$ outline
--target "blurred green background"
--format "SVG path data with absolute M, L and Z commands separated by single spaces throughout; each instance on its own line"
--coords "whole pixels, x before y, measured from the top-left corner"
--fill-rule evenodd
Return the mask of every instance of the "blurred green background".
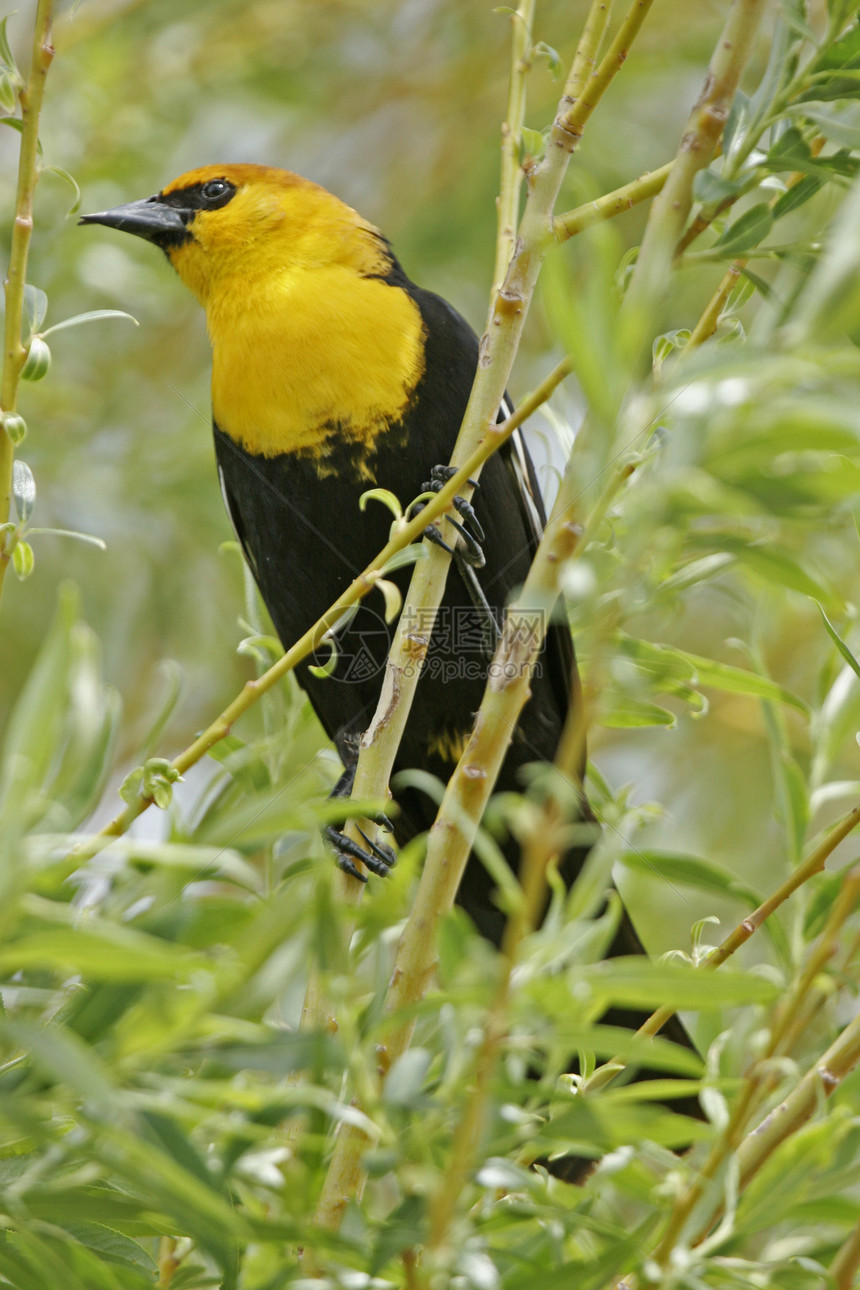
M 81 186 L 85 212 L 151 194 L 187 168 L 220 160 L 267 162 L 296 170 L 330 188 L 385 230 L 411 277 L 449 298 L 480 331 L 493 270 L 499 128 L 506 102 L 510 17 L 490 3 L 447 0 L 257 1 L 92 2 L 60 5 L 42 127 L 44 162 L 70 171 Z M 47 172 L 40 183 L 29 279 L 50 296 L 48 324 L 91 308 L 127 309 L 140 323 L 100 322 L 57 335 L 49 379 L 22 388 L 21 407 L 31 430 L 20 454 L 34 470 L 39 491 L 35 523 L 93 533 L 106 541 L 107 551 L 56 537 L 35 538 L 36 573 L 24 584 L 7 579 L 0 644 L 0 717 L 14 699 L 55 610 L 58 583 L 71 578 L 81 587 L 84 615 L 103 643 L 105 674 L 123 697 L 120 767 L 132 765 L 163 690 L 159 660 L 176 659 L 184 676 L 183 695 L 157 751 L 171 756 L 220 710 L 251 673 L 250 661 L 236 654 L 244 596 L 239 558 L 219 548 L 231 535 L 216 483 L 209 424 L 209 355 L 202 313 L 155 249 L 97 228 L 80 229 L 67 213 L 74 196 L 64 180 Z M 682 710 L 677 728 L 595 732 L 590 752 L 612 783 L 632 782 L 636 801 L 660 800 L 665 811 L 637 839 L 718 859 L 764 885 L 785 859 L 780 833 L 764 806 L 774 791 L 762 716 L 751 698 L 718 696 L 698 721 Z M 573 161 L 560 210 L 621 184 L 672 157 L 725 13 L 723 3 L 661 0 Z M 736 588 L 704 590 L 640 625 L 644 634 L 746 665 L 726 639 L 757 636 L 773 675 L 811 700 L 814 680 L 832 649 L 809 602 L 785 597 L 771 604 Z M 655 907 L 650 937 L 656 949 L 684 942 L 691 921 L 720 907 L 699 893 L 688 897 L 656 882 L 636 902 Z M 560 353 L 539 300 L 511 386 L 516 398 L 548 370 Z M 548 0 L 538 6 L 536 34 L 569 62 L 587 5 Z M 687 273 L 673 299 L 666 327 L 692 326 L 720 276 L 713 264 Z M 548 59 L 540 59 L 530 79 L 528 124 L 539 131 L 549 123 L 560 88 Z M 0 238 L 8 255 L 18 135 L 0 130 Z M 590 273 L 592 233 L 562 251 L 573 291 Z M 11 43 L 26 67 L 34 4 L 22 2 L 9 24 Z M 640 208 L 615 221 L 619 257 L 640 238 L 646 212 Z M 573 381 L 554 403 L 558 417 L 576 422 L 579 406 Z M 817 230 L 831 215 L 825 197 L 804 215 Z M 832 571 L 849 598 L 851 571 L 840 554 Z M 842 778 L 857 778 L 856 747 L 849 745 Z

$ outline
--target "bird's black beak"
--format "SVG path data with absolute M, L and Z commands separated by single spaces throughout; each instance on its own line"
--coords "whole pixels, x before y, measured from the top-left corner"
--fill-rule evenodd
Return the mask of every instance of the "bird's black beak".
M 160 202 L 156 196 L 126 204 L 102 212 L 81 216 L 79 224 L 100 224 L 139 236 L 165 249 L 179 245 L 191 239 L 192 235 L 187 225 L 194 213 Z

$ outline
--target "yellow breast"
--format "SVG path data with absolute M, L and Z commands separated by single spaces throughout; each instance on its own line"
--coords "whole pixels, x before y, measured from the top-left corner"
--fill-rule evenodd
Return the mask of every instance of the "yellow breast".
M 378 279 L 361 277 L 340 264 L 283 273 L 245 290 L 211 294 L 207 302 L 207 319 L 213 350 L 212 412 L 219 427 L 251 453 L 265 456 L 300 451 L 324 457 L 332 436 L 350 441 L 365 454 L 377 434 L 400 419 L 423 372 L 423 325 L 417 305 L 407 293 Z

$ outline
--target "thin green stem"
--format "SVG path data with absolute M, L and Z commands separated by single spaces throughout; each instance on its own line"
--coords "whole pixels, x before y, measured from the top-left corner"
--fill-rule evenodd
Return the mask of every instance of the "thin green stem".
M 19 380 L 26 356 L 22 335 L 23 304 L 30 244 L 33 230 L 33 200 L 39 172 L 38 157 L 38 132 L 46 78 L 54 53 L 51 43 L 53 0 L 38 0 L 35 18 L 32 57 L 27 83 L 19 90 L 22 122 L 15 209 L 9 263 L 4 283 L 5 311 L 2 375 L 0 379 L 0 412 L 9 413 L 16 411 Z M 14 445 L 4 425 L 0 422 L 0 524 L 10 515 L 14 456 Z M 13 552 L 7 538 L 0 549 L 0 593 Z
M 620 214 L 661 191 L 674 163 L 670 162 L 613 191 L 568 212 L 555 216 L 552 222 L 552 239 L 560 244 L 591 226 Z
M 850 1290 L 857 1285 L 857 1275 L 860 1270 L 860 1217 L 852 1231 L 837 1253 L 830 1267 L 830 1272 L 833 1279 L 835 1290 Z
M 710 163 L 722 133 L 741 74 L 751 54 L 755 38 L 767 5 L 767 0 L 733 0 L 723 31 L 714 51 L 700 96 L 690 115 L 669 177 L 652 207 L 639 255 L 625 301 L 625 311 L 639 322 L 643 337 L 650 334 L 651 315 L 667 288 L 675 251 L 692 205 L 693 182 L 696 174 Z
M 714 970 L 727 961 L 792 894 L 824 868 L 827 859 L 841 842 L 860 824 L 860 805 L 857 805 L 833 826 L 783 884 L 754 911 L 740 922 L 729 935 L 700 965 L 700 970 Z M 597 1068 L 583 1086 L 583 1093 L 592 1093 L 607 1085 L 625 1066 L 624 1061 L 617 1057 Z M 665 1004 L 653 1013 L 636 1033 L 640 1036 L 655 1036 L 676 1010 Z
M 653 1256 L 662 1268 L 668 1265 L 675 1247 L 707 1188 L 739 1145 L 761 1093 L 771 1081 L 772 1062 L 819 974 L 838 950 L 839 934 L 856 907 L 860 892 L 860 868 L 847 875 L 841 891 L 831 910 L 825 927 L 807 962 L 789 993 L 781 1002 L 770 1028 L 770 1036 L 765 1050 L 753 1065 L 735 1099 L 727 1122 L 713 1143 L 707 1159 L 687 1189 L 676 1201 L 664 1232 Z M 716 1204 L 704 1230 L 708 1229 L 719 1211 Z
M 512 32 L 511 64 L 507 115 L 502 127 L 500 191 L 497 210 L 497 237 L 494 276 L 494 292 L 498 290 L 505 276 L 513 253 L 519 219 L 520 192 L 523 176 L 520 158 L 522 135 L 526 106 L 526 84 L 531 65 L 532 34 L 535 0 L 523 0 L 516 12 L 511 14 Z

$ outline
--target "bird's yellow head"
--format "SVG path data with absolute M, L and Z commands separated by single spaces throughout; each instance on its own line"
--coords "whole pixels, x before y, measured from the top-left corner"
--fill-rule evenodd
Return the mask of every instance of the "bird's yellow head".
M 83 223 L 101 223 L 142 237 L 161 247 L 181 278 L 205 307 L 218 289 L 233 291 L 236 283 L 281 275 L 286 270 L 300 271 L 338 264 L 364 276 L 384 272 L 385 246 L 377 231 L 353 210 L 323 188 L 291 172 L 272 167 L 250 164 L 204 166 L 181 175 L 152 197 L 81 218 Z
M 370 453 L 383 430 L 399 424 L 425 367 L 422 317 L 386 242 L 376 229 L 328 191 L 291 172 L 254 164 L 206 166 L 186 173 L 149 198 L 83 217 L 82 223 L 101 224 L 140 236 L 162 248 L 181 278 L 205 308 L 213 352 L 213 411 L 219 428 L 250 451 L 268 456 L 298 450 L 314 454 L 323 470 L 334 433 Z

